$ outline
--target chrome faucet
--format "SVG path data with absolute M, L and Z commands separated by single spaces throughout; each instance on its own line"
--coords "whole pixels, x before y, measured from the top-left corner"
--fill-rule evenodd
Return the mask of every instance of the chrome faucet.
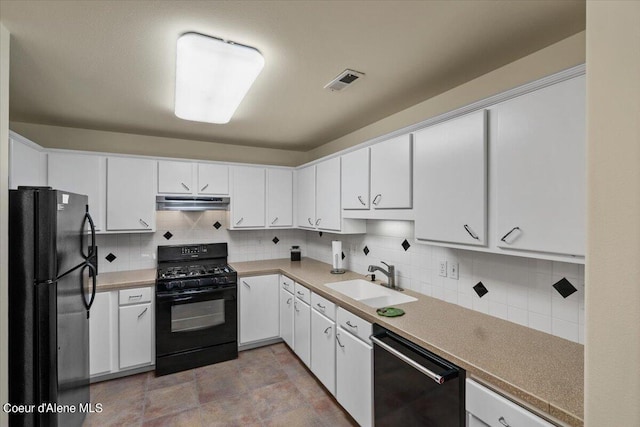
M 403 290 L 398 286 L 396 285 L 395 280 L 395 266 L 387 264 L 383 261 L 380 262 L 388 267 L 388 271 L 379 266 L 369 265 L 368 270 L 371 274 L 372 272 L 379 271 L 388 277 L 388 281 L 387 287 L 398 290 Z

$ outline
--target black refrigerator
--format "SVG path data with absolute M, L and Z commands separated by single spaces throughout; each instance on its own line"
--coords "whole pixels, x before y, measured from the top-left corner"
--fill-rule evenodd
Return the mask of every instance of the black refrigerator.
M 93 222 L 88 212 L 87 196 L 52 189 L 48 187 L 20 187 L 9 194 L 9 399 L 12 404 L 34 405 L 31 413 L 9 414 L 10 426 L 74 427 L 83 425 L 89 399 L 89 311 L 95 296 L 97 255 Z

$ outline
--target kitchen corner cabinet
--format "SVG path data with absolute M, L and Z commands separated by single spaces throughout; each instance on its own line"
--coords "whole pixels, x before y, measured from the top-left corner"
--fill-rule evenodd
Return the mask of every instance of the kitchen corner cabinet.
M 368 210 L 370 206 L 370 148 L 363 148 L 346 154 L 341 157 L 342 196 L 342 209 L 349 210 Z
M 157 161 L 138 158 L 114 157 L 107 157 L 107 221 L 106 226 L 108 231 L 155 231 L 155 216 L 156 212 L 155 197 L 157 190 Z
M 295 174 L 297 182 L 297 225 L 302 228 L 313 229 L 315 228 L 316 197 L 315 193 L 316 181 L 316 166 L 307 166 L 296 171 Z
M 411 134 L 406 134 L 370 146 L 371 169 L 370 173 L 371 181 L 371 204 L 374 209 L 407 209 L 412 208 L 412 147 Z
M 89 211 L 97 231 L 104 231 L 104 217 L 106 197 L 106 186 L 105 177 L 106 157 L 98 155 L 52 152 L 47 155 L 47 185 L 53 188 L 80 194 L 84 194 L 88 196 Z
M 200 195 L 229 195 L 229 166 L 224 164 L 217 164 L 197 163 L 197 185 L 196 192 Z
M 487 208 L 486 173 L 487 154 L 486 131 L 486 114 L 484 110 L 423 129 L 414 134 L 414 193 L 415 233 L 416 239 L 421 240 L 474 245 L 486 245 Z
M 283 287 L 280 291 L 280 301 L 279 305 L 280 315 L 279 321 L 280 329 L 280 335 L 284 342 L 292 349 L 294 348 L 294 337 L 293 333 L 294 315 L 294 296 Z
M 279 275 L 264 275 L 266 276 L 243 277 L 239 279 L 240 331 L 239 344 L 245 344 L 272 338 L 276 338 L 280 336 L 279 322 Z
M 191 195 L 193 191 L 193 164 L 189 162 L 171 161 L 158 161 L 158 193 L 179 194 Z
M 586 202 L 585 143 L 585 76 L 580 76 L 529 93 L 497 105 L 490 113 L 495 130 L 491 142 L 496 155 L 495 168 L 496 219 L 495 238 L 499 248 L 581 256 L 585 255 L 585 206 Z
M 334 321 L 326 317 L 316 310 L 315 307 L 311 311 L 311 364 L 310 368 L 315 375 L 335 397 L 336 361 L 336 343 L 335 338 L 336 330 L 336 326 Z
M 309 303 L 310 299 L 305 297 L 305 295 L 310 296 L 310 291 L 297 283 L 296 282 L 295 287 L 296 296 L 294 299 L 294 351 L 307 367 L 311 367 L 311 309 Z
M 10 131 L 9 144 L 9 189 L 15 189 L 19 186 L 46 186 L 46 154 L 41 147 L 29 140 L 21 136 Z
M 341 179 L 340 158 L 336 157 L 316 164 L 316 217 L 315 224 L 318 229 L 341 231 Z
M 275 228 L 280 227 L 289 227 L 293 226 L 293 172 L 289 169 L 275 169 L 270 168 L 266 169 L 267 177 L 267 226 Z
M 266 178 L 265 177 L 265 169 L 256 167 L 239 167 L 232 167 L 231 219 L 231 228 L 254 228 L 265 227 Z

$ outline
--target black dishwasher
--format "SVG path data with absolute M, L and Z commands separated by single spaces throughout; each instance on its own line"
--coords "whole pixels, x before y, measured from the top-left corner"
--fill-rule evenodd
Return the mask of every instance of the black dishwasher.
M 461 427 L 465 425 L 464 397 L 465 371 L 449 362 L 394 333 L 380 326 L 375 323 L 371 339 L 374 346 L 374 415 L 376 427 L 386 426 Z

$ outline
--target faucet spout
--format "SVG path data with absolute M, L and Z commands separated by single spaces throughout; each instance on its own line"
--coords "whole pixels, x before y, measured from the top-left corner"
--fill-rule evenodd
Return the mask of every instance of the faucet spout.
M 381 263 L 388 267 L 388 271 L 379 266 L 373 265 L 368 265 L 368 271 L 371 273 L 378 271 L 387 276 L 388 280 L 387 287 L 400 290 L 400 288 L 396 286 L 395 279 L 395 265 L 390 265 L 384 262 Z

